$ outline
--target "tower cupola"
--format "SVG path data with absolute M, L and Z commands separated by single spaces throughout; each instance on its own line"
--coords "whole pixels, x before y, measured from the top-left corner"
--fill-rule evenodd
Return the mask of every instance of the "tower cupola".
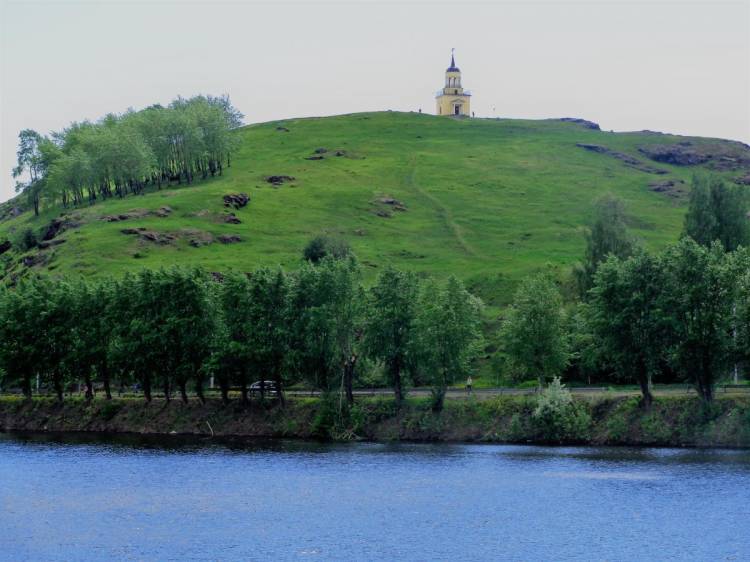
M 455 61 L 454 50 L 452 49 L 450 66 L 446 69 L 445 76 L 445 81 L 443 89 L 437 92 L 436 97 L 438 115 L 470 116 L 470 101 L 471 93 L 463 89 L 461 82 L 461 71 L 456 65 Z

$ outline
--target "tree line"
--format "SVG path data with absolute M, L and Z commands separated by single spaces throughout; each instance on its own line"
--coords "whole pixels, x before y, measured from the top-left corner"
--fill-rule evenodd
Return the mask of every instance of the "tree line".
M 146 270 L 117 279 L 98 280 L 31 278 L 0 292 L 0 374 L 4 387 L 17 386 L 30 398 L 37 379 L 53 390 L 61 402 L 70 383 L 83 383 L 86 399 L 92 399 L 97 382 L 110 400 L 113 388 L 139 384 L 148 402 L 158 388 L 169 401 L 175 393 L 187 402 L 189 385 L 203 402 L 207 377 L 215 377 L 225 404 L 229 401 L 230 389 L 239 388 L 242 403 L 248 404 L 250 384 L 259 379 L 261 399 L 269 396 L 265 381 L 273 381 L 273 394 L 283 403 L 283 389 L 300 381 L 325 393 L 338 393 L 351 404 L 355 382 L 362 376 L 362 362 L 381 367 L 399 402 L 409 382 L 432 385 L 434 409 L 441 410 L 447 387 L 458 377 L 466 376 L 481 349 L 480 302 L 454 277 L 443 283 L 420 280 L 414 273 L 385 268 L 371 288 L 364 288 L 356 259 L 325 257 L 316 263 L 307 262 L 297 271 L 261 268 L 249 273 L 230 273 L 219 279 L 199 269 Z
M 17 178 L 16 191 L 24 194 L 28 204 L 38 216 L 43 200 L 66 207 L 90 203 L 103 199 L 141 193 L 148 186 L 161 187 L 172 182 L 191 184 L 197 177 L 204 179 L 209 176 L 221 175 L 224 165 L 229 166 L 237 140 L 229 132 L 242 124 L 243 115 L 233 107 L 227 95 L 218 97 L 198 95 L 188 99 L 177 98 L 167 106 L 153 105 L 140 111 L 130 110 L 121 115 L 109 114 L 97 122 L 86 121 L 73 123 L 62 131 L 45 136 L 29 128 L 20 132 L 16 166 L 12 174 Z
M 705 403 L 713 399 L 715 382 L 750 359 L 750 231 L 746 214 L 748 204 L 746 191 L 715 178 L 694 177 L 682 238 L 658 254 L 646 251 L 628 232 L 624 205 L 612 196 L 604 196 L 595 206 L 595 221 L 587 236 L 585 259 L 572 271 L 578 298 L 565 302 L 560 285 L 549 275 L 541 274 L 523 281 L 503 323 L 503 339 L 509 368 L 521 378 L 537 377 L 540 384 L 562 374 L 582 378 L 593 375 L 600 379 L 638 384 L 646 407 L 652 403 L 652 380 L 689 382 Z

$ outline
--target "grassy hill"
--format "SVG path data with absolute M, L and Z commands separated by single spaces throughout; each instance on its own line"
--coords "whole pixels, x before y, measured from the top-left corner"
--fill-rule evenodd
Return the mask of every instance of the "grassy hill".
M 523 276 L 550 264 L 563 270 L 579 259 L 583 251 L 582 228 L 588 223 L 593 199 L 609 191 L 626 201 L 632 230 L 648 247 L 658 248 L 676 239 L 682 225 L 689 179 L 696 170 L 706 169 L 733 179 L 742 175 L 747 148 L 738 143 L 647 133 L 608 133 L 574 122 L 438 118 L 430 115 L 386 112 L 291 120 L 246 126 L 235 133 L 241 137 L 240 148 L 222 177 L 64 211 L 62 232 L 53 239 L 66 242 L 25 252 L 18 251 L 18 238 L 29 227 L 41 233 L 63 210 L 50 204 L 37 219 L 29 211 L 0 222 L 0 241 L 11 240 L 14 246 L 3 255 L 6 279 L 44 270 L 59 274 L 112 275 L 139 268 L 195 263 L 211 271 L 247 270 L 263 264 L 297 267 L 304 244 L 314 235 L 328 233 L 348 240 L 371 278 L 386 263 L 438 276 L 457 274 L 492 304 L 507 300 L 514 284 Z M 679 165 L 662 162 L 681 160 L 663 151 L 665 145 L 709 157 L 697 165 Z M 250 204 L 238 210 L 224 208 L 224 194 L 248 193 Z M 267 180 L 268 176 L 291 176 L 277 186 Z M 229 211 L 241 221 L 238 225 L 224 222 Z

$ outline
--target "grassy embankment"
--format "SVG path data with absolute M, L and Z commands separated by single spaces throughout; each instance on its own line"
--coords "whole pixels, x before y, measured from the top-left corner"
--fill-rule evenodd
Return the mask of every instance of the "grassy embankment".
M 613 192 L 628 205 L 631 229 L 650 247 L 659 248 L 677 239 L 682 223 L 688 181 L 692 173 L 705 167 L 657 164 L 638 151 L 639 147 L 688 141 L 698 145 L 709 140 L 648 133 L 608 133 L 554 120 L 454 120 L 426 115 L 385 112 L 281 121 L 247 126 L 237 131 L 241 144 L 225 176 L 181 187 L 172 187 L 65 211 L 71 228 L 56 237 L 66 242 L 46 249 L 19 252 L 16 246 L 4 255 L 6 277 L 18 277 L 34 271 L 93 276 L 116 275 L 139 268 L 181 264 L 200 265 L 211 271 L 249 270 L 260 265 L 298 267 L 302 247 L 314 234 L 329 233 L 347 239 L 364 265 L 369 281 L 387 263 L 438 277 L 457 274 L 493 308 L 507 303 L 519 278 L 549 265 L 564 271 L 582 255 L 584 242 L 581 230 L 589 221 L 592 201 L 605 192 Z M 28 212 L 0 222 L 0 240 L 15 240 L 29 227 L 41 232 L 63 209 L 49 204 L 38 219 Z M 242 223 L 226 224 L 222 196 L 241 191 L 251 196 L 249 205 L 234 212 Z M 576 143 L 595 144 L 634 158 L 643 165 L 635 167 L 613 156 L 582 149 Z M 672 180 L 679 185 L 680 197 L 652 191 L 648 184 Z M 135 227 L 172 236 L 158 242 L 121 231 Z M 274 187 L 264 178 L 282 174 L 296 178 Z M 131 213 L 129 219 L 110 223 L 101 217 Z M 219 242 L 220 235 L 237 235 L 242 241 L 226 244 Z M 406 211 L 381 201 L 386 196 L 400 201 Z M 663 175 L 643 171 L 642 167 L 663 170 Z M 162 207 L 169 207 L 168 213 L 154 214 Z M 328 152 L 313 154 L 320 147 Z
M 442 414 L 432 413 L 427 399 L 409 398 L 398 413 L 391 398 L 360 398 L 348 413 L 340 415 L 336 401 L 327 402 L 317 398 L 291 398 L 285 410 L 272 405 L 243 408 L 237 401 L 225 406 L 213 398 L 205 404 L 156 401 L 148 405 L 140 399 L 95 400 L 89 404 L 79 399 L 69 400 L 62 406 L 47 398 L 38 398 L 28 402 L 16 397 L 0 397 L 0 430 L 126 432 L 164 434 L 176 433 L 208 436 L 279 437 L 313 439 L 392 441 L 396 440 L 543 443 L 551 441 L 532 416 L 536 402 L 533 396 L 504 396 L 480 400 L 448 400 Z M 562 442 L 588 444 L 731 447 L 750 447 L 750 397 L 720 397 L 708 408 L 702 407 L 696 397 L 657 397 L 650 411 L 640 409 L 638 397 L 599 397 L 576 399 L 587 421 Z

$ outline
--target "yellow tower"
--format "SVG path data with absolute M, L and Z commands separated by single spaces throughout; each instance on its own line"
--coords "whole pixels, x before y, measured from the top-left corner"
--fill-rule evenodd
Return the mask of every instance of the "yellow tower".
M 453 52 L 452 50 L 450 67 L 446 70 L 444 87 L 436 93 L 437 115 L 470 116 L 470 101 L 471 93 L 463 88 L 461 84 L 461 74 L 460 69 L 456 67 Z

